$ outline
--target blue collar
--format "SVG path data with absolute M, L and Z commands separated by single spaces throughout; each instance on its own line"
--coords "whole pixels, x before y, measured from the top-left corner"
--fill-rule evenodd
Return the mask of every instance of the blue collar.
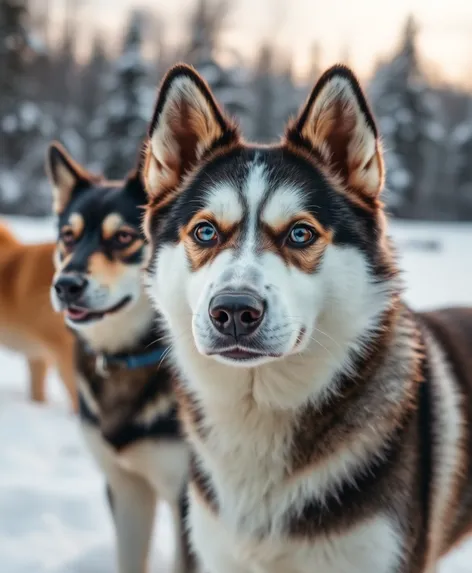
M 116 366 L 127 369 L 137 369 L 147 367 L 161 362 L 167 356 L 168 347 L 162 347 L 147 353 L 132 355 L 134 354 L 119 354 L 111 355 L 104 353 L 96 353 L 86 345 L 85 347 L 88 352 L 96 355 L 95 366 L 96 372 L 103 376 L 109 376 L 109 367 Z

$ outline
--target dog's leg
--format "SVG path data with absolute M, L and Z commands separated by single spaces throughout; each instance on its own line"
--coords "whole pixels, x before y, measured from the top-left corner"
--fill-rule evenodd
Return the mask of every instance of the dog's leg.
M 30 374 L 30 395 L 32 400 L 36 402 L 45 402 L 45 382 L 47 370 L 47 362 L 41 358 L 32 359 L 28 359 L 28 363 Z
M 115 512 L 114 507 L 115 502 L 114 501 L 114 497 L 113 493 L 109 484 L 107 482 L 106 487 L 106 495 L 111 515 L 112 515 L 114 521 L 115 517 L 114 512 Z
M 156 503 L 156 495 L 153 489 L 143 478 L 116 468 L 113 472 L 108 473 L 111 507 L 115 525 L 118 555 L 118 567 L 119 573 L 147 573 L 147 569 Z
M 74 357 L 72 348 L 67 347 L 63 349 L 62 353 L 57 356 L 57 369 L 69 395 L 69 396 L 74 413 L 78 411 L 78 401 L 77 378 L 75 367 Z
M 97 428 L 85 422 L 82 427 L 84 437 L 93 455 L 106 476 L 107 482 L 107 495 L 115 525 L 119 573 L 147 573 L 147 568 L 157 497 L 155 490 L 141 477 L 127 471 L 118 464 L 117 454 L 104 440 Z
M 198 570 L 196 557 L 191 547 L 189 532 L 187 523 L 188 507 L 188 502 L 186 492 L 184 492 L 179 501 L 172 509 L 176 543 L 176 548 L 173 573 L 197 573 Z

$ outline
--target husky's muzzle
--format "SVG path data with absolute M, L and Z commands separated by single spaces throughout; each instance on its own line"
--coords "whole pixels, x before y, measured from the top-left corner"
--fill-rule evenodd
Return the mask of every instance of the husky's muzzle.
M 261 346 L 260 331 L 266 317 L 267 301 L 253 290 L 246 289 L 244 290 L 223 290 L 213 296 L 208 304 L 208 314 L 214 333 L 213 346 L 209 352 L 210 355 L 216 355 L 230 360 L 245 361 L 257 360 L 262 357 L 267 357 L 267 354 Z

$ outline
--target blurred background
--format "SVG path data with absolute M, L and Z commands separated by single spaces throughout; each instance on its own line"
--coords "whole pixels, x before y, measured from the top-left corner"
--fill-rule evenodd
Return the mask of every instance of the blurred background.
M 43 166 L 46 144 L 53 138 L 59 139 L 80 162 L 113 178 L 122 177 L 133 164 L 151 114 L 158 83 L 168 66 L 180 59 L 192 64 L 204 75 L 227 110 L 238 118 L 247 137 L 269 142 L 281 134 L 286 119 L 295 112 L 322 71 L 339 60 L 352 66 L 367 88 L 381 128 L 388 167 L 388 191 L 385 198 L 391 214 L 401 218 L 440 220 L 472 220 L 472 4 L 466 0 L 430 1 L 423 0 L 363 1 L 269 0 L 178 0 L 167 2 L 153 0 L 0 0 L 0 213 L 38 216 L 50 213 L 50 199 Z

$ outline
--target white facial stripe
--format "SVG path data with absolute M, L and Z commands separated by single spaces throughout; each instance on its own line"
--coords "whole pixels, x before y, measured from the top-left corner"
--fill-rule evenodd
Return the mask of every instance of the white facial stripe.
M 261 202 L 267 187 L 266 166 L 262 163 L 257 163 L 258 159 L 258 155 L 256 154 L 252 163 L 249 167 L 250 167 L 244 190 L 244 194 L 248 205 L 250 215 L 253 214 L 255 215 Z
M 278 188 L 271 196 L 264 207 L 261 217 L 263 222 L 272 227 L 278 227 L 289 221 L 294 217 L 302 210 L 303 206 L 301 191 L 295 187 L 286 186 Z
M 217 186 L 209 190 L 206 196 L 205 201 L 206 209 L 212 212 L 217 220 L 231 225 L 240 221 L 243 216 L 243 208 L 236 189 L 227 184 L 223 186 Z
M 256 246 L 257 240 L 258 213 L 260 205 L 266 191 L 267 187 L 266 166 L 261 163 L 257 163 L 258 158 L 257 153 L 251 166 L 250 167 L 248 177 L 244 189 L 244 195 L 248 206 L 247 223 L 247 227 L 246 234 L 244 238 L 244 245 L 241 252 L 241 256 L 239 261 L 242 265 L 250 262 Z

